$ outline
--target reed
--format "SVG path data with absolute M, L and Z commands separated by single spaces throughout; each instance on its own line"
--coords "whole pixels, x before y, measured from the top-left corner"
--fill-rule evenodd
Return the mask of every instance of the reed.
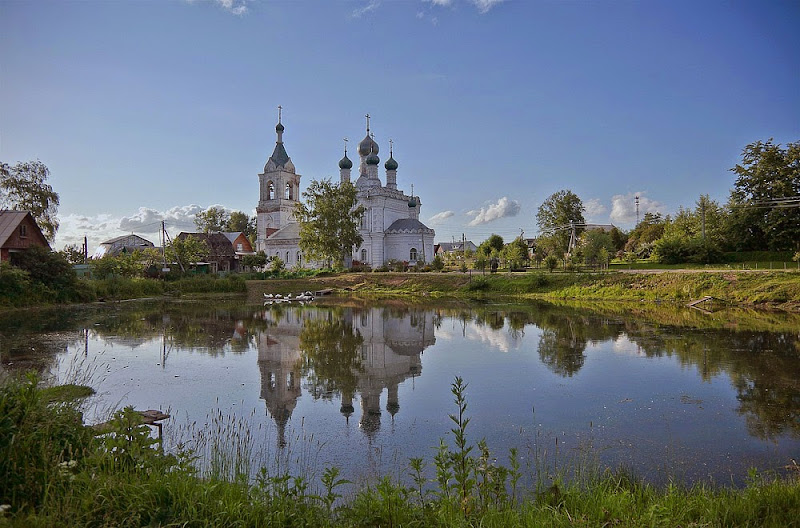
M 510 450 L 507 465 L 500 463 L 484 440 L 469 442 L 466 392 L 467 384 L 457 377 L 451 387 L 457 411 L 452 414 L 451 444 L 441 440 L 431 465 L 420 457 L 409 459 L 406 473 L 353 489 L 354 484 L 340 477 L 339 468 L 325 468 L 319 478 L 281 466 L 256 469 L 241 457 L 252 459 L 256 433 L 248 430 L 247 421 L 232 421 L 219 412 L 209 418 L 208 437 L 194 438 L 197 447 L 207 448 L 211 460 L 198 465 L 196 450 L 180 448 L 171 453 L 162 451 L 129 408 L 115 413 L 110 431 L 96 439 L 69 405 L 46 403 L 34 375 L 19 379 L 5 379 L 0 387 L 0 523 L 18 526 L 347 526 L 481 526 L 486 527 L 553 526 L 797 526 L 800 507 L 800 466 L 790 463 L 784 477 L 752 471 L 746 487 L 738 489 L 700 485 L 687 488 L 672 484 L 657 489 L 623 470 L 585 469 L 586 459 L 565 463 L 557 440 L 537 431 L 527 457 L 534 459 L 523 469 L 518 451 Z M 520 488 L 519 483 L 528 471 L 538 472 L 535 486 Z M 302 449 L 292 455 L 295 461 L 314 462 Z M 281 465 L 287 462 L 272 454 Z

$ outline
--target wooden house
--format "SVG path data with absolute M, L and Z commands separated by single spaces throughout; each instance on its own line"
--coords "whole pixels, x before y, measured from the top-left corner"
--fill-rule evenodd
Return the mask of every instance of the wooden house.
M 50 245 L 33 217 L 29 211 L 0 210 L 0 261 L 9 261 L 13 263 L 15 253 L 23 252 L 32 247 L 42 247 L 50 249 Z

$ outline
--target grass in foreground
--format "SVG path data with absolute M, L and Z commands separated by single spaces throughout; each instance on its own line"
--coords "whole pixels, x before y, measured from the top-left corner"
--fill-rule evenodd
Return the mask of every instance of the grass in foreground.
M 113 420 L 113 431 L 97 438 L 81 423 L 79 413 L 69 405 L 48 403 L 37 386 L 37 380 L 33 375 L 21 380 L 6 380 L 0 389 L 0 506 L 0 522 L 16 526 L 494 526 L 797 526 L 800 507 L 800 484 L 796 475 L 781 479 L 752 474 L 745 489 L 669 486 L 658 489 L 621 472 L 592 473 L 568 480 L 562 475 L 546 475 L 531 489 L 518 488 L 522 474 L 515 450 L 510 450 L 508 467 L 497 463 L 485 442 L 469 442 L 465 383 L 457 377 L 452 386 L 457 412 L 451 415 L 453 444 L 441 442 L 432 461 L 411 458 L 404 483 L 385 477 L 372 486 L 354 490 L 335 468 L 325 469 L 319 482 L 310 482 L 301 475 L 259 473 L 254 480 L 243 474 L 215 477 L 198 473 L 190 453 L 164 454 L 130 408 L 117 412 Z

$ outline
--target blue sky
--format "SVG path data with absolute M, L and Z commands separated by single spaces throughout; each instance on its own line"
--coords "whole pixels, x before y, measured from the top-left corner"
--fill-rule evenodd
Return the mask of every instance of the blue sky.
M 733 182 L 732 168 L 746 143 L 772 138 L 781 143 L 800 140 L 800 4 L 796 2 L 715 1 L 353 0 L 0 1 L 0 160 L 10 163 L 39 158 L 51 169 L 51 183 L 61 197 L 57 249 L 90 236 L 90 250 L 104 239 L 133 231 L 156 242 L 157 221 L 164 217 L 172 234 L 192 228 L 193 213 L 216 204 L 253 214 L 257 202 L 258 176 L 274 147 L 277 106 L 282 104 L 285 146 L 306 186 L 312 179 L 337 178 L 344 137 L 350 138 L 351 153 L 364 134 L 364 113 L 370 113 L 383 164 L 393 138 L 399 188 L 421 196 L 421 219 L 437 230 L 437 242 L 465 235 L 478 243 L 490 234 L 534 236 L 536 208 L 553 192 L 570 188 L 587 204 L 587 219 L 631 228 L 634 222 L 634 194 L 641 194 L 641 211 L 672 213 L 706 193 L 724 203 Z

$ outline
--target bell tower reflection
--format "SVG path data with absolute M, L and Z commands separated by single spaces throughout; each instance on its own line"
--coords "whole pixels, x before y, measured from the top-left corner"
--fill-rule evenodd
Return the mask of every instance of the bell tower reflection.
M 261 375 L 261 398 L 265 401 L 267 410 L 277 426 L 277 441 L 279 447 L 283 447 L 287 444 L 285 437 L 286 427 L 301 395 L 301 376 L 302 358 L 298 347 L 299 339 L 286 327 L 276 327 L 257 335 L 258 357 L 258 365 Z
M 382 418 L 381 399 L 385 390 L 387 394 L 385 409 L 392 418 L 400 412 L 399 387 L 404 381 L 421 374 L 421 355 L 425 348 L 435 343 L 433 312 L 408 308 L 397 309 L 384 307 L 364 308 L 339 308 L 315 307 L 309 310 L 298 307 L 283 307 L 279 310 L 266 310 L 264 316 L 270 327 L 258 336 L 258 360 L 262 381 L 261 396 L 265 401 L 268 412 L 278 427 L 278 442 L 280 447 L 286 446 L 285 431 L 301 393 L 300 378 L 304 379 L 302 387 L 315 398 L 331 399 L 337 396 L 341 398 L 340 412 L 347 422 L 355 412 L 354 399 L 359 398 L 360 408 L 359 427 L 369 439 L 379 432 Z

